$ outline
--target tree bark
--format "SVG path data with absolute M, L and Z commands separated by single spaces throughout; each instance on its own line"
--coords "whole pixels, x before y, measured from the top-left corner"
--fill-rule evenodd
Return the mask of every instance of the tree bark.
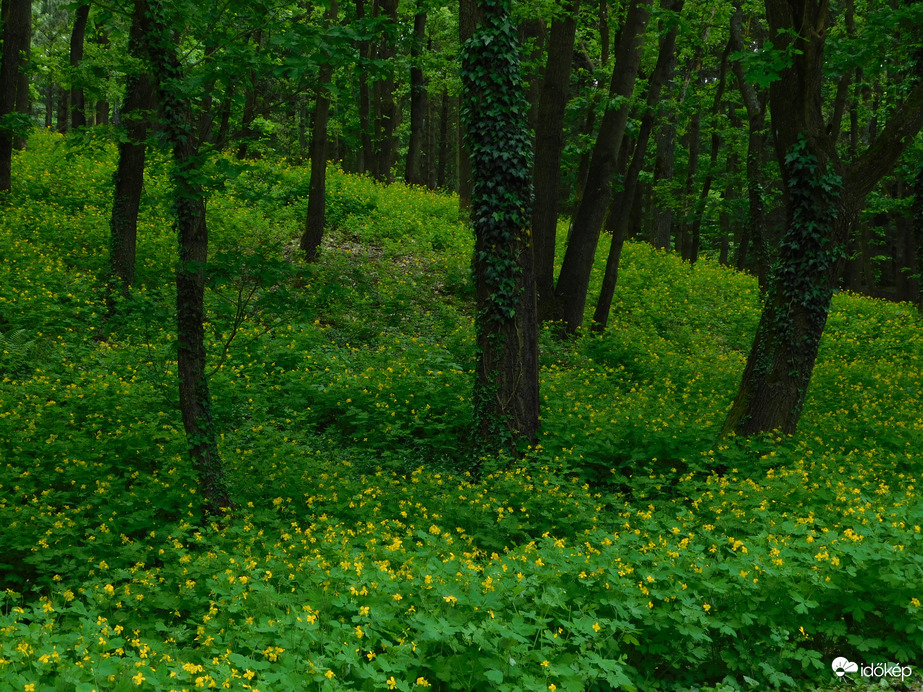
M 395 84 L 393 73 L 374 84 L 376 110 L 375 133 L 375 175 L 381 182 L 392 182 L 395 159 L 395 133 L 397 126 L 399 113 L 394 99 Z M 377 55 L 378 59 L 390 64 L 394 60 L 396 53 L 395 39 L 393 35 L 386 35 L 378 42 Z M 397 31 L 397 12 L 398 0 L 377 0 L 378 11 L 389 18 L 389 33 Z
M 532 223 L 539 319 L 544 321 L 560 311 L 554 307 L 554 265 L 560 189 L 560 170 L 564 140 L 564 125 L 579 5 L 579 0 L 570 0 L 564 8 L 564 14 L 553 22 L 551 26 L 547 61 L 537 113 L 535 144 L 534 184 L 535 201 L 533 206 Z
M 225 477 L 224 468 L 219 454 L 206 372 L 206 355 L 204 339 L 204 304 L 205 268 L 208 256 L 208 231 L 206 221 L 205 196 L 201 181 L 197 133 L 189 102 L 175 90 L 183 75 L 171 29 L 165 25 L 163 0 L 136 0 L 136 6 L 148 4 L 150 10 L 135 9 L 148 17 L 146 36 L 148 51 L 163 113 L 163 130 L 173 149 L 174 212 L 179 239 L 179 260 L 176 273 L 179 396 L 182 418 L 193 464 L 198 476 L 200 493 L 207 513 L 219 514 L 233 507 Z
M 556 287 L 556 296 L 561 302 L 565 331 L 572 333 L 581 326 L 596 248 L 611 198 L 613 177 L 629 113 L 629 102 L 639 68 L 645 28 L 650 15 L 649 10 L 652 0 L 632 0 L 616 53 L 616 59 L 609 90 L 610 100 L 615 103 L 605 111 L 589 166 L 586 188 L 575 214 L 571 234 Z
M 0 62 L 0 119 L 16 111 L 18 88 L 23 70 L 22 53 L 27 50 L 31 35 L 31 3 L 26 0 L 9 0 L 5 5 L 8 12 L 2 17 L 3 47 Z M 5 129 L 0 129 L 0 193 L 12 190 L 12 154 L 14 142 L 14 133 Z
M 16 101 L 15 110 L 26 118 L 31 118 L 30 73 L 29 69 L 31 58 L 31 32 L 32 10 L 31 3 L 21 11 L 28 15 L 15 19 L 20 22 L 19 33 L 21 59 L 16 88 Z M 20 151 L 26 148 L 27 137 L 21 134 L 14 138 L 13 146 Z
M 474 182 L 472 217 L 475 234 L 473 268 L 476 290 L 476 336 L 478 349 L 473 401 L 475 422 L 473 471 L 476 475 L 485 456 L 506 452 L 515 455 L 518 448 L 535 442 L 539 423 L 538 336 L 533 263 L 528 226 L 531 195 L 531 137 L 527 126 L 526 99 L 522 92 L 518 50 L 509 14 L 509 0 L 482 4 L 486 18 L 462 51 L 463 113 L 467 141 L 472 154 Z
M 457 133 L 457 186 L 459 198 L 459 214 L 465 217 L 470 213 L 473 187 L 472 168 L 470 153 L 467 148 L 466 137 L 463 124 L 460 117 Z M 462 48 L 473 34 L 479 21 L 480 11 L 477 0 L 459 0 L 459 44 Z
M 154 88 L 150 76 L 145 71 L 128 75 L 125 99 L 122 110 L 122 122 L 126 135 L 119 145 L 119 158 L 114 180 L 113 207 L 111 217 L 109 282 L 107 288 L 107 308 L 110 315 L 115 313 L 114 295 L 120 292 L 123 297 L 128 296 L 130 286 L 134 283 L 137 237 L 137 221 L 142 193 L 146 153 L 146 141 L 150 125 L 150 112 L 155 103 Z M 144 10 L 145 3 L 139 1 L 136 5 L 130 29 L 128 53 L 139 61 L 145 58 L 144 44 L 145 18 L 137 13 Z
M 734 61 L 732 67 L 746 109 L 748 122 L 748 143 L 746 168 L 748 203 L 748 229 L 738 250 L 736 265 L 738 269 L 743 270 L 747 263 L 749 247 L 752 243 L 755 255 L 756 275 L 761 289 L 765 290 L 767 281 L 769 263 L 766 236 L 766 222 L 763 198 L 762 170 L 766 146 L 766 130 L 765 121 L 767 98 L 767 92 L 758 93 L 746 80 L 741 61 Z M 737 0 L 731 19 L 730 37 L 732 50 L 738 52 L 744 50 L 743 33 L 743 12 L 741 2 Z
M 638 188 L 638 181 L 645 162 L 648 144 L 653 127 L 662 88 L 672 75 L 675 59 L 679 17 L 685 0 L 661 0 L 660 10 L 677 14 L 670 29 L 664 34 L 665 25 L 661 24 L 661 35 L 658 60 L 648 82 L 645 113 L 642 117 L 634 153 L 623 180 L 623 191 L 613 198 L 613 206 L 609 214 L 609 226 L 612 236 L 601 288 L 593 318 L 593 331 L 603 331 L 606 327 L 617 281 L 620 256 L 633 214 Z
M 842 266 L 839 257 L 869 191 L 889 171 L 923 125 L 923 82 L 918 82 L 894 111 L 871 145 L 855 160 L 847 164 L 840 159 L 835 143 L 827 132 L 822 110 L 824 50 L 829 18 L 828 0 L 766 0 L 766 14 L 773 46 L 794 55 L 792 63 L 770 87 L 773 136 L 782 176 L 787 223 L 775 268 L 769 281 L 764 308 L 739 389 L 721 433 L 749 435 L 778 429 L 789 434 L 796 430 L 819 348 L 835 283 Z
M 72 85 L 70 91 L 70 106 L 71 128 L 85 127 L 87 123 L 85 108 L 85 99 L 81 81 L 75 73 L 83 58 L 85 34 L 90 8 L 89 4 L 83 4 L 77 8 L 70 40 L 70 61 Z
M 332 55 L 325 56 L 325 62 L 321 65 L 312 128 L 311 148 L 310 152 L 311 168 L 308 208 L 305 227 L 300 243 L 306 261 L 312 262 L 318 259 L 325 223 L 326 183 L 326 172 L 328 137 L 327 129 L 330 104 L 329 89 L 333 73 Z M 336 0 L 331 0 L 326 15 L 325 22 L 328 27 L 336 21 L 338 9 Z
M 413 40 L 410 53 L 411 60 L 410 77 L 410 129 L 408 149 L 405 165 L 405 181 L 411 184 L 426 185 L 426 180 L 422 173 L 421 161 L 423 152 L 423 141 L 425 130 L 427 107 L 427 93 L 421 61 L 422 48 L 424 44 L 427 14 L 422 10 L 422 3 L 418 2 L 418 10 L 414 18 Z

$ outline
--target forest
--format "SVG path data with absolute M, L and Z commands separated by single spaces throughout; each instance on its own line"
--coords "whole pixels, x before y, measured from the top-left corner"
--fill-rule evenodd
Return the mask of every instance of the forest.
M 923 189 L 923 2 L 914 0 L 458 0 L 2 0 L 0 24 L 0 690 L 436 690 L 564 691 L 923 690 Z

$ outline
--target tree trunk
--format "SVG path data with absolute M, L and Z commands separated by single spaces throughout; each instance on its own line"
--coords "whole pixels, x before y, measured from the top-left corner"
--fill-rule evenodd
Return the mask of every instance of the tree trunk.
M 457 131 L 457 186 L 459 198 L 459 209 L 460 215 L 467 217 L 471 208 L 473 185 L 470 153 L 467 148 L 467 139 L 461 117 L 459 117 L 459 125 Z M 479 21 L 480 11 L 477 0 L 459 0 L 459 44 L 462 48 L 473 34 Z
M 414 27 L 413 40 L 410 53 L 411 58 L 410 79 L 410 131 L 407 156 L 405 164 L 405 181 L 411 184 L 426 185 L 426 180 L 422 173 L 421 162 L 423 150 L 423 140 L 425 132 L 425 115 L 427 111 L 427 94 L 423 70 L 421 64 L 421 48 L 425 43 L 426 13 L 420 10 L 422 3 L 418 2 L 418 11 L 414 18 Z
M 748 202 L 748 232 L 744 234 L 743 241 L 738 248 L 736 263 L 738 269 L 743 270 L 747 264 L 749 245 L 753 246 L 755 255 L 756 273 L 760 288 L 765 290 L 768 276 L 769 261 L 766 237 L 766 222 L 763 196 L 762 171 L 766 146 L 765 136 L 766 92 L 758 94 L 752 85 L 747 83 L 741 61 L 733 61 L 733 70 L 746 109 L 748 122 L 748 144 L 746 169 Z M 743 50 L 743 13 L 740 0 L 735 3 L 735 11 L 731 18 L 731 27 L 730 38 L 732 50 L 736 52 Z
M 551 26 L 547 61 L 537 113 L 535 144 L 534 187 L 535 198 L 532 216 L 532 223 L 539 319 L 544 320 L 560 311 L 553 307 L 554 295 L 554 264 L 560 188 L 560 170 L 564 138 L 564 118 L 567 104 L 579 0 L 570 0 L 564 9 L 565 14 L 554 21 Z
M 392 182 L 395 159 L 395 134 L 399 115 L 394 96 L 395 84 L 393 74 L 389 74 L 386 78 L 375 83 L 375 100 L 376 108 L 375 137 L 376 177 L 383 182 Z M 377 58 L 391 66 L 396 55 L 395 36 L 389 35 L 381 38 L 378 45 Z M 378 0 L 379 12 L 388 17 L 392 30 L 397 31 L 397 12 L 398 0 Z
M 538 336 L 532 251 L 528 229 L 531 194 L 531 137 L 527 126 L 526 101 L 521 85 L 518 48 L 509 15 L 509 0 L 482 4 L 486 17 L 462 52 L 463 112 L 466 136 L 472 156 L 474 183 L 472 214 L 475 237 L 473 268 L 476 290 L 476 336 L 478 348 L 473 402 L 475 423 L 473 472 L 477 473 L 485 456 L 506 452 L 515 455 L 519 447 L 535 443 L 539 423 Z M 496 195 L 498 189 L 506 190 L 504 195 Z
M 83 58 L 85 33 L 90 9 L 89 4 L 83 4 L 77 8 L 70 40 L 70 55 L 71 77 L 72 83 L 70 93 L 70 106 L 71 128 L 85 127 L 87 123 L 85 109 L 85 99 L 81 79 L 77 76 L 76 71 Z
M 565 330 L 572 333 L 581 326 L 596 248 L 611 198 L 613 177 L 629 113 L 629 103 L 640 63 L 644 32 L 649 16 L 649 10 L 652 0 L 633 0 L 629 10 L 619 43 L 609 91 L 610 99 L 621 102 L 618 106 L 610 107 L 603 116 L 590 164 L 586 188 L 575 214 L 571 234 L 556 287 L 556 297 L 561 301 Z
M 179 395 L 181 413 L 193 464 L 198 476 L 200 492 L 207 513 L 221 513 L 233 506 L 225 479 L 224 469 L 218 450 L 205 365 L 204 313 L 205 268 L 208 257 L 208 232 L 206 222 L 205 194 L 202 188 L 197 136 L 189 102 L 176 89 L 183 75 L 171 29 L 164 24 L 163 0 L 136 0 L 136 6 L 148 4 L 150 12 L 137 8 L 148 16 L 146 36 L 153 74 L 158 78 L 157 88 L 164 115 L 163 124 L 164 132 L 173 149 L 174 210 L 179 239 L 179 260 L 176 273 Z
M 332 80 L 333 67 L 329 53 L 320 69 L 316 101 L 313 120 L 310 156 L 311 166 L 308 207 L 305 228 L 300 243 L 306 261 L 313 262 L 318 258 L 325 224 L 326 183 L 326 170 L 328 137 L 327 128 L 330 104 L 329 87 Z M 324 20 L 328 27 L 336 21 L 338 9 L 336 0 L 331 0 Z
M 870 145 L 857 159 L 847 164 L 840 159 L 834 142 L 827 132 L 822 110 L 824 46 L 828 28 L 828 0 L 766 0 L 766 14 L 773 46 L 795 57 L 769 89 L 773 134 L 782 177 L 787 224 L 775 267 L 769 281 L 764 308 L 739 390 L 721 432 L 748 435 L 779 429 L 788 434 L 796 431 L 825 325 L 833 290 L 841 265 L 838 259 L 868 193 L 892 167 L 923 125 L 923 81 L 916 84 Z
M 645 162 L 648 144 L 653 127 L 662 88 L 672 75 L 675 58 L 679 16 L 685 0 L 662 0 L 660 6 L 662 11 L 672 12 L 676 15 L 671 27 L 665 34 L 661 33 L 658 60 L 648 82 L 646 101 L 647 108 L 642 118 L 632 159 L 623 180 L 623 191 L 613 198 L 613 206 L 609 214 L 609 226 L 612 236 L 601 288 L 593 318 L 593 331 L 603 331 L 606 327 L 618 276 L 618 266 L 623 245 L 632 219 L 638 188 L 638 181 Z M 661 23 L 661 32 L 666 28 Z
M 29 15 L 16 19 L 22 24 L 19 28 L 19 34 L 21 59 L 16 88 L 16 103 L 15 108 L 16 112 L 22 114 L 27 121 L 31 117 L 30 75 L 31 53 L 31 29 L 32 11 L 31 4 L 21 11 Z M 24 134 L 14 137 L 14 147 L 19 150 L 26 149 L 27 138 Z
M 371 131 L 370 100 L 370 92 L 364 66 L 361 62 L 371 60 L 371 43 L 367 40 L 360 40 L 358 44 L 360 62 L 358 87 L 359 95 L 358 112 L 361 144 L 358 167 L 359 172 L 377 174 L 374 170 L 374 150 Z M 356 12 L 357 19 L 360 24 L 364 22 L 366 16 L 364 0 L 355 0 Z
M 114 294 L 120 292 L 123 297 L 128 296 L 130 286 L 134 283 L 137 236 L 137 221 L 143 185 L 146 151 L 146 140 L 150 125 L 150 112 L 155 103 L 154 88 L 149 75 L 143 72 L 128 75 L 125 99 L 122 110 L 122 122 L 126 135 L 119 145 L 119 158 L 114 180 L 113 207 L 111 217 L 109 280 L 107 290 L 107 304 L 109 316 L 115 312 Z M 144 10 L 145 3 L 138 2 L 136 6 L 130 30 L 128 53 L 139 61 L 145 59 L 144 34 L 145 18 L 137 13 Z
M 448 127 L 449 115 L 450 101 L 447 88 L 443 87 L 441 102 L 439 125 L 438 161 L 436 171 L 436 187 L 439 189 L 445 189 L 448 164 L 448 137 L 449 131 Z
M 21 59 L 21 53 L 26 50 L 31 36 L 31 3 L 26 0 L 9 0 L 5 5 L 8 12 L 2 17 L 3 47 L 0 62 L 0 119 L 16 111 L 17 90 L 24 65 Z M 12 154 L 14 142 L 14 132 L 0 128 L 0 193 L 11 191 L 12 181 Z

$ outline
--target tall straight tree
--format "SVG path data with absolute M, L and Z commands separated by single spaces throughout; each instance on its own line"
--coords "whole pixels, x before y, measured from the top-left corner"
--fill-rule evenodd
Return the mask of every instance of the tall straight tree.
M 309 186 L 309 200 L 305 226 L 300 245 L 307 261 L 311 262 L 318 258 L 326 217 L 326 173 L 328 138 L 328 124 L 330 104 L 330 96 L 329 91 L 334 69 L 332 56 L 328 51 L 322 58 L 317 85 L 317 91 L 313 122 L 310 153 L 311 167 L 311 174 Z M 328 28 L 336 22 L 338 8 L 336 0 L 331 0 L 326 12 L 325 21 Z
M 777 260 L 769 280 L 762 315 L 737 395 L 725 422 L 722 433 L 752 434 L 778 429 L 790 434 L 796 430 L 813 370 L 849 232 L 865 202 L 865 198 L 883 176 L 887 174 L 923 125 L 923 80 L 918 80 L 868 147 L 849 163 L 841 158 L 823 113 L 825 41 L 833 18 L 828 0 L 765 0 L 770 43 L 790 60 L 771 84 L 769 98 L 773 136 L 783 184 L 786 225 Z
M 554 264 L 560 190 L 560 171 L 564 137 L 563 127 L 567 102 L 580 0 L 569 0 L 563 8 L 563 14 L 555 18 L 551 25 L 547 59 L 536 118 L 534 183 L 535 198 L 532 220 L 539 316 L 542 320 L 555 314 L 554 301 Z
M 474 389 L 475 447 L 474 471 L 479 469 L 482 456 L 505 450 L 515 454 L 517 445 L 534 443 L 539 425 L 538 337 L 533 261 L 529 224 L 532 193 L 531 178 L 531 138 L 527 123 L 527 105 L 521 73 L 517 30 L 510 18 L 510 0 L 478 0 L 482 19 L 461 52 L 463 95 L 462 117 L 471 158 L 474 185 L 471 214 L 475 235 L 473 268 L 476 291 L 476 318 L 477 359 Z
M 410 130 L 405 167 L 405 182 L 422 185 L 427 183 L 421 167 L 425 129 L 425 115 L 427 111 L 427 91 L 421 62 L 425 40 L 427 16 L 423 6 L 423 0 L 417 0 L 417 9 L 414 19 L 414 25 L 410 56 L 411 60 L 410 75 Z
M 2 16 L 3 48 L 0 60 L 0 119 L 6 118 L 15 111 L 18 87 L 21 81 L 21 73 L 27 67 L 22 58 L 28 48 L 31 32 L 30 24 L 31 4 L 28 0 L 7 0 L 2 4 L 5 11 Z M 0 192 L 11 190 L 12 178 L 12 154 L 14 142 L 14 133 L 11 129 L 0 127 Z
M 174 186 L 173 205 L 179 241 L 179 259 L 176 276 L 179 395 L 181 413 L 193 464 L 198 476 L 200 490 L 207 513 L 218 513 L 233 507 L 217 445 L 217 438 L 212 417 L 211 401 L 205 366 L 204 311 L 205 268 L 208 255 L 208 233 L 197 129 L 183 69 L 163 0 L 136 0 L 136 12 L 147 19 L 145 30 L 147 47 L 163 115 L 162 125 L 165 137 L 173 149 L 172 181 Z
M 150 76 L 145 69 L 139 67 L 127 77 L 126 93 L 121 118 L 125 133 L 119 145 L 119 158 L 114 179 L 114 190 L 110 240 L 110 272 L 107 294 L 108 311 L 111 315 L 115 310 L 114 295 L 119 292 L 127 298 L 129 288 L 134 282 L 137 239 L 137 222 L 142 192 L 150 114 L 155 102 L 153 85 Z M 146 18 L 138 13 L 146 10 L 145 3 L 138 2 L 135 7 L 130 30 L 128 50 L 137 65 L 143 65 L 146 57 L 144 27 Z
M 89 4 L 82 4 L 77 7 L 70 42 L 70 62 L 71 72 L 70 107 L 70 116 L 71 128 L 85 127 L 87 123 L 85 108 L 85 97 L 81 79 L 76 75 L 80 63 L 83 59 L 86 28 L 88 21 L 90 8 Z
M 590 160 L 585 188 L 574 215 L 571 233 L 556 286 L 556 296 L 560 303 L 566 332 L 574 332 L 581 326 L 596 249 L 611 199 L 613 180 L 629 113 L 629 103 L 640 64 L 645 28 L 650 16 L 649 8 L 654 0 L 632 0 L 622 31 L 609 88 L 610 105 L 604 114 Z

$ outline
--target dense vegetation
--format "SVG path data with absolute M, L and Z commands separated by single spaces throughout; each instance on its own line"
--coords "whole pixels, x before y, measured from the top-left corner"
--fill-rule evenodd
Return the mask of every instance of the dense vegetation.
M 215 423 L 237 506 L 234 518 L 204 523 L 177 405 L 173 267 L 178 257 L 170 217 L 166 155 L 153 153 L 140 218 L 136 286 L 108 323 L 104 318 L 114 147 L 102 143 L 91 154 L 58 135 L 35 133 L 13 164 L 18 181 L 0 226 L 0 587 L 0 686 L 10 690 L 99 689 L 493 689 L 508 690 L 805 688 L 836 683 L 831 660 L 917 664 L 923 644 L 923 507 L 919 494 L 923 360 L 920 317 L 911 306 L 836 293 L 798 434 L 715 442 L 738 383 L 761 309 L 756 280 L 706 259 L 692 265 L 640 242 L 626 244 L 608 330 L 562 341 L 546 326 L 540 337 L 542 413 L 541 444 L 516 463 L 492 458 L 480 480 L 467 475 L 474 345 L 471 231 L 458 220 L 457 198 L 328 170 L 328 234 L 318 263 L 301 263 L 298 248 L 310 171 L 281 162 L 233 163 L 206 169 L 212 232 L 206 326 Z M 598 283 L 605 258 L 600 254 L 592 279 Z

